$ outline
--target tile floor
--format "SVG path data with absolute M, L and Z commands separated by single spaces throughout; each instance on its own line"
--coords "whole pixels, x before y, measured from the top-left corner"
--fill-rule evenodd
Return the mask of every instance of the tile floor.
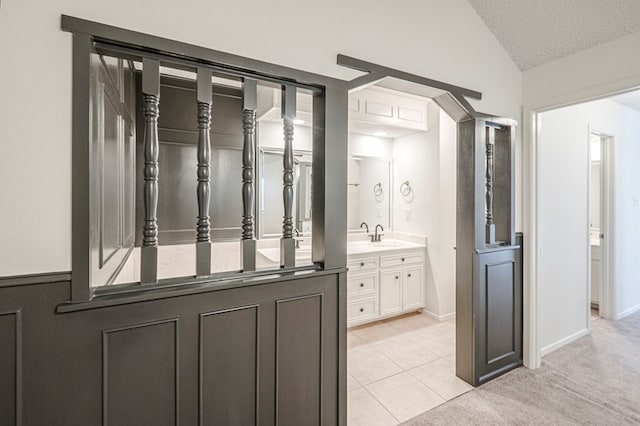
M 455 376 L 455 320 L 439 322 L 422 313 L 414 313 L 353 328 L 348 331 L 348 426 L 372 426 L 397 425 L 412 418 L 472 389 L 469 385 Z

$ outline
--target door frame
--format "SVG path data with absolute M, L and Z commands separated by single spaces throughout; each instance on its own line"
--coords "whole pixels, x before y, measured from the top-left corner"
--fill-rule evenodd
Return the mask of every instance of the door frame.
M 522 243 L 516 243 L 517 238 L 521 241 L 521 237 L 516 237 L 515 226 L 515 147 L 516 136 L 514 127 L 519 126 L 516 120 L 479 112 L 472 107 L 467 98 L 482 100 L 482 94 L 472 90 L 442 82 L 339 54 L 337 58 L 338 64 L 365 73 L 349 82 L 349 93 L 377 83 L 387 78 L 394 82 L 387 88 L 430 98 L 452 119 L 457 123 L 458 139 L 462 123 L 474 122 L 475 129 L 468 131 L 473 137 L 483 140 L 482 132 L 478 129 L 481 122 L 484 127 L 488 122 L 509 127 L 510 171 L 510 240 L 508 248 L 519 250 L 520 256 L 516 256 L 517 262 L 524 263 Z M 461 293 L 456 282 L 456 324 L 458 348 L 456 352 L 456 375 L 474 386 L 481 384 L 523 364 L 519 357 L 524 354 L 523 343 L 524 339 L 522 317 L 514 317 L 514 327 L 516 323 L 520 332 L 513 342 L 514 350 L 507 355 L 518 357 L 516 361 L 491 371 L 485 371 L 479 376 L 479 366 L 487 363 L 482 357 L 482 349 L 475 341 L 477 334 L 482 326 L 478 324 L 475 317 L 475 304 L 473 292 L 463 295 L 463 306 L 470 308 L 472 312 L 467 319 L 461 321 L 459 308 Z M 479 241 L 478 235 L 484 234 L 484 229 L 480 230 L 477 212 L 472 212 L 472 239 L 475 253 L 470 255 L 474 260 L 463 266 L 470 272 L 473 285 L 480 285 L 475 274 L 476 262 L 480 256 L 475 241 Z M 471 151 L 474 165 L 476 171 L 479 151 L 474 146 Z M 456 251 L 456 281 L 460 270 L 459 259 L 460 253 Z M 485 196 L 479 197 L 477 185 L 473 190 L 476 202 Z M 466 340 L 468 350 L 460 350 L 460 342 Z M 458 207 L 456 214 L 458 222 L 461 217 L 461 211 Z M 467 365 L 468 369 L 460 373 L 461 365 Z M 459 151 L 457 170 L 461 170 Z M 501 357 L 501 361 L 512 360 L 507 357 Z M 466 359 L 460 358 L 459 353 L 465 354 Z M 460 240 L 456 236 L 456 250 Z M 457 235 L 460 229 L 457 223 L 456 230 Z M 456 190 L 460 195 L 460 186 Z M 459 333 L 462 328 L 466 333 Z M 483 160 L 485 155 L 483 150 L 482 154 Z M 477 174 L 473 179 L 479 179 Z M 523 299 L 518 298 L 518 304 Z M 523 274 L 521 269 L 518 275 Z
M 631 78 L 605 84 L 593 86 L 583 90 L 569 93 L 523 105 L 522 129 L 523 145 L 523 227 L 528 237 L 525 241 L 524 281 L 523 286 L 523 349 L 524 365 L 530 369 L 540 368 L 542 355 L 539 337 L 539 316 L 540 306 L 539 302 L 538 281 L 540 261 L 540 230 L 544 225 L 541 220 L 541 195 L 540 191 L 543 169 L 543 160 L 539 141 L 540 129 L 539 114 L 551 110 L 602 99 L 640 89 L 640 74 Z M 615 298 L 612 297 L 613 312 L 615 312 Z M 613 271 L 609 271 L 609 278 L 612 282 Z M 616 290 L 609 289 L 613 296 Z
M 594 178 L 600 179 L 600 201 L 599 208 L 600 220 L 599 237 L 600 241 L 601 265 L 599 277 L 600 287 L 599 316 L 606 319 L 615 319 L 615 303 L 615 287 L 613 277 L 613 256 L 615 247 L 614 232 L 614 223 L 612 219 L 615 211 L 615 197 L 614 150 L 615 136 L 600 131 L 588 125 L 588 153 L 589 169 L 587 183 L 587 206 L 590 213 L 591 197 L 590 185 Z M 591 331 L 591 320 L 590 316 L 592 288 L 591 259 L 591 241 L 590 228 L 587 228 L 587 245 L 588 251 L 587 274 L 588 278 L 587 329 Z M 600 172 L 598 177 L 592 175 L 591 168 L 591 136 L 597 136 L 600 140 Z

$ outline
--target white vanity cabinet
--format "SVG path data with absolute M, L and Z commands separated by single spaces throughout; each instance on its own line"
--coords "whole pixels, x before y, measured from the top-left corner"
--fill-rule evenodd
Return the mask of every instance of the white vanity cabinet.
M 372 257 L 367 254 L 348 259 L 347 266 L 349 270 L 347 280 L 347 320 L 349 326 L 365 323 L 376 319 L 379 315 L 378 301 L 379 285 L 378 287 L 379 275 L 378 269 L 379 261 L 378 257 Z
M 348 327 L 417 310 L 424 307 L 424 269 L 425 255 L 424 248 L 382 251 L 377 255 L 366 253 L 348 256 L 347 305 L 347 317 Z
M 382 318 L 393 314 L 411 311 L 424 307 L 424 250 L 416 250 L 411 252 L 404 252 L 396 254 L 382 255 L 380 261 L 380 273 L 381 277 L 380 284 L 380 314 Z

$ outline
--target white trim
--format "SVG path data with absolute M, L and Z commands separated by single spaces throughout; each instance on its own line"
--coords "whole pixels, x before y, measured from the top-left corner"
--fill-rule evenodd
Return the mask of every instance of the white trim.
M 586 321 L 587 329 L 591 331 L 591 306 L 593 281 L 592 272 L 592 255 L 591 236 L 592 230 L 591 225 L 592 221 L 591 204 L 592 199 L 591 192 L 591 186 L 594 176 L 592 176 L 592 148 L 591 137 L 596 134 L 591 127 L 591 122 L 587 127 L 587 157 L 586 161 L 587 167 L 587 186 L 586 190 L 587 196 L 587 204 L 586 208 L 587 214 L 587 239 L 586 243 L 587 247 L 587 259 L 586 263 L 587 267 L 587 296 Z M 601 229 L 603 226 L 603 219 L 602 214 L 604 206 L 603 188 L 602 184 L 604 174 L 601 166 L 598 178 L 600 182 L 599 205 L 599 210 Z M 606 163 L 602 155 L 603 151 L 603 141 L 601 137 L 598 146 L 600 150 L 600 156 L 602 164 Z M 602 267 L 599 278 L 600 294 L 602 294 L 603 281 Z M 600 301 L 602 300 L 602 296 L 600 296 Z
M 636 312 L 640 311 L 640 304 L 639 304 L 635 306 L 619 313 L 615 315 L 615 320 L 619 320 Z
M 600 317 L 607 319 L 613 319 L 616 311 L 615 294 L 616 294 L 615 275 L 615 232 L 614 216 L 616 202 L 615 187 L 615 135 L 608 135 L 593 129 L 590 130 L 600 134 L 601 140 L 601 154 L 602 158 L 601 175 L 601 184 L 603 196 L 601 196 L 602 203 L 601 210 L 601 232 L 604 233 L 604 239 L 600 239 L 601 249 L 601 260 L 602 264 L 601 273 L 599 312 Z
M 442 315 L 438 315 L 427 310 L 426 309 L 422 309 L 423 313 L 424 313 L 428 316 L 441 322 L 450 320 L 455 319 L 456 315 L 456 313 L 454 312 Z
M 539 130 L 537 113 L 532 109 L 525 107 L 523 115 L 523 137 L 524 153 L 528 156 L 528 161 L 523 161 L 523 166 L 527 166 L 527 170 L 523 170 L 524 186 L 523 202 L 524 212 L 523 216 L 525 229 L 524 248 L 525 254 L 523 288 L 523 362 L 526 367 L 533 369 L 541 366 L 541 357 L 538 340 L 538 297 L 537 278 L 539 274 L 539 258 L 542 253 L 538 243 L 539 239 L 540 209 L 540 195 L 538 189 L 540 185 L 542 170 L 536 173 L 541 152 L 537 139 Z
M 541 349 L 541 356 L 544 356 L 572 342 L 580 338 L 590 334 L 590 329 L 583 329 L 556 342 Z

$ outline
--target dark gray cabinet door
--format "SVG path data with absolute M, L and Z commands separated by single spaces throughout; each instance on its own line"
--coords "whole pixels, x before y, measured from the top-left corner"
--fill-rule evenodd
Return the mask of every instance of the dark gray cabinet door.
M 476 261 L 477 286 L 476 291 L 476 322 L 475 326 L 476 342 L 476 376 L 481 383 L 495 376 L 521 362 L 522 358 L 522 303 L 520 263 L 518 257 L 520 252 L 518 248 L 477 254 Z

